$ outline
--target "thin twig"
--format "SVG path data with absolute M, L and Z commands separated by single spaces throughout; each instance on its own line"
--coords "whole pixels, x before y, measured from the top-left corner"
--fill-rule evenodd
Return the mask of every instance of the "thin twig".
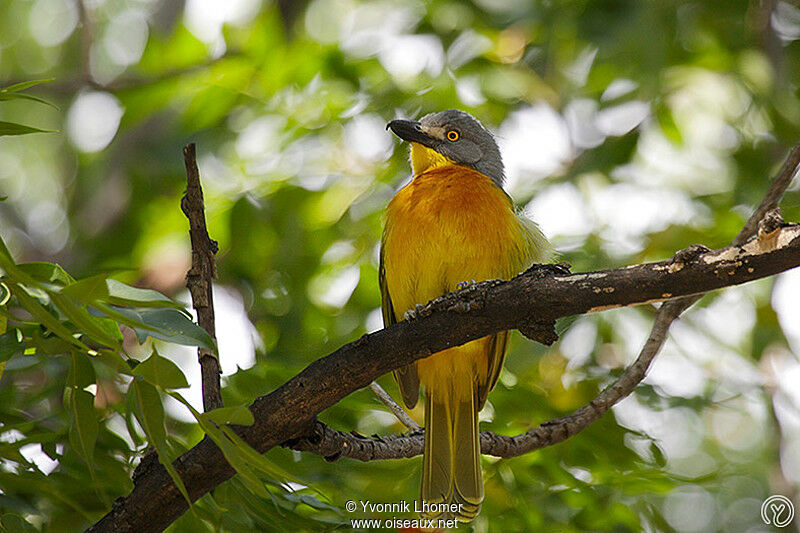
M 732 242 L 733 245 L 741 245 L 755 234 L 759 223 L 766 215 L 770 211 L 778 207 L 779 203 L 792 181 L 800 166 L 800 143 L 798 143 L 790 152 L 779 172 L 772 181 L 768 190 L 764 198 L 758 207 L 749 218 L 740 232 Z
M 218 247 L 217 243 L 209 237 L 205 221 L 203 194 L 200 182 L 194 142 L 183 148 L 187 177 L 187 188 L 181 202 L 181 208 L 189 221 L 192 253 L 192 265 L 187 275 L 187 284 L 197 316 L 198 323 L 216 342 L 213 297 L 213 280 L 217 276 L 215 258 Z M 223 406 L 220 384 L 220 365 L 217 353 L 206 348 L 198 348 L 198 358 L 201 366 L 203 406 L 206 412 Z
M 409 416 L 401 406 L 396 403 L 393 399 L 377 382 L 374 381 L 370 383 L 369 387 L 378 399 L 385 404 L 400 422 L 412 431 L 420 430 L 420 426 Z
M 762 201 L 746 222 L 742 229 L 732 242 L 732 246 L 740 246 L 744 244 L 755 234 L 762 220 L 777 207 L 790 184 L 800 165 L 800 142 L 790 152 L 778 173 L 771 182 L 769 188 Z M 702 297 L 702 295 L 694 295 L 665 302 L 659 309 L 654 320 L 650 336 L 640 353 L 637 363 L 642 360 L 646 360 L 648 365 L 660 350 L 666 340 L 669 327 L 682 313 Z M 636 380 L 628 393 L 646 376 L 637 372 L 632 378 Z M 615 385 L 623 379 L 627 379 L 633 365 L 618 379 Z

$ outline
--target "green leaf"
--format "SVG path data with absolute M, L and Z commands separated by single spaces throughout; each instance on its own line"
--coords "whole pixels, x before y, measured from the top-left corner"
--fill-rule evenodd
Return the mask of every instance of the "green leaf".
M 223 452 L 227 460 L 241 476 L 244 484 L 255 494 L 265 498 L 268 493 L 263 487 L 263 483 L 253 471 L 253 467 L 271 479 L 281 482 L 292 481 L 300 481 L 283 470 L 254 449 L 247 443 L 229 426 L 222 424 L 226 421 L 242 425 L 251 425 L 253 421 L 252 412 L 245 406 L 238 406 L 215 409 L 207 413 L 198 413 L 183 397 L 176 393 L 168 393 L 186 406 L 197 420 L 201 427 Z
M 667 463 L 667 459 L 662 449 L 658 445 L 654 440 L 650 445 L 650 451 L 654 459 L 655 464 L 661 468 L 665 467 Z
M 252 470 L 246 459 L 245 455 L 222 431 L 218 426 L 211 422 L 205 414 L 200 413 L 196 410 L 179 394 L 171 392 L 169 394 L 187 407 L 193 414 L 204 431 L 214 442 L 219 447 L 226 459 L 237 472 L 242 482 L 255 494 L 261 497 L 266 498 L 270 496 L 263 483 Z
M 37 96 L 24 93 L 4 93 L 0 92 L 0 101 L 6 101 L 16 99 L 24 99 L 38 102 L 52 107 L 56 109 L 60 109 L 56 105 L 43 98 Z
M 0 306 L 5 306 L 11 298 L 11 293 L 6 284 L 1 282 L 0 283 Z
M 203 414 L 205 418 L 217 425 L 230 424 L 249 426 L 254 423 L 253 413 L 247 407 L 243 406 L 226 407 L 218 408 Z
M 130 389 L 129 392 L 126 396 L 124 418 L 128 433 L 136 448 L 138 448 L 144 445 L 144 441 L 134 422 L 136 407 L 136 400 Z
M 87 463 L 90 469 L 90 474 L 94 477 L 93 459 L 94 451 L 98 435 L 98 427 L 97 414 L 94 407 L 94 396 L 85 390 L 74 388 L 66 388 L 67 398 L 66 404 L 69 414 L 70 423 L 69 432 L 69 440 L 72 447 Z
M 90 337 L 96 342 L 111 348 L 122 349 L 121 343 L 123 336 L 116 323 L 111 320 L 104 317 L 97 317 L 90 314 L 85 307 L 76 305 L 72 300 L 58 293 L 50 292 L 50 296 L 53 302 L 59 310 L 63 312 L 72 323 L 84 333 Z
M 31 524 L 22 517 L 16 514 L 10 513 L 5 513 L 0 518 L 0 532 L 17 533 L 24 533 L 26 532 L 37 533 L 38 530 Z
M 108 301 L 114 305 L 138 307 L 174 307 L 182 310 L 184 308 L 182 304 L 175 302 L 158 291 L 133 287 L 112 279 L 106 279 L 108 290 Z
M 10 355 L 4 358 L 3 353 L 2 338 L 7 332 L 7 318 L 4 316 L 0 316 L 0 380 L 2 377 L 6 361 L 9 358 L 16 353 L 18 353 L 18 350 L 16 346 L 11 350 L 9 350 Z M 15 341 L 17 336 L 15 334 Z
M 0 266 L 5 267 L 9 263 L 14 264 L 13 257 L 2 238 L 0 238 L 0 257 L 3 261 L 0 261 Z
M 31 262 L 27 263 L 21 263 L 17 265 L 20 270 L 38 281 L 49 282 L 51 283 L 56 282 L 66 285 L 75 283 L 75 279 L 69 274 L 59 265 L 46 262 Z
M 132 405 L 135 416 L 147 436 L 149 443 L 155 447 L 160 462 L 165 468 L 175 484 L 190 506 L 192 502 L 183 482 L 172 464 L 166 437 L 165 418 L 163 406 L 158 391 L 154 386 L 140 378 L 136 378 L 130 384 L 129 393 L 132 397 Z
M 0 136 L 15 135 L 20 135 L 34 133 L 52 133 L 56 130 L 46 130 L 11 122 L 0 121 Z
M 152 384 L 165 389 L 172 389 L 185 388 L 189 386 L 187 379 L 179 367 L 173 361 L 161 356 L 154 347 L 152 353 L 145 361 L 137 365 L 133 372 L 134 374 L 140 376 Z
M 40 284 L 33 278 L 17 266 L 12 255 L 2 239 L 0 239 L 0 266 L 10 280 L 19 283 L 23 283 L 27 285 L 28 289 L 35 288 L 40 288 Z
M 120 322 L 133 328 L 136 332 L 140 343 L 148 336 L 169 342 L 184 345 L 201 347 L 216 351 L 213 340 L 210 335 L 192 321 L 183 313 L 175 309 L 167 308 L 139 309 L 133 309 L 105 306 L 98 304 L 98 309 Z
M 656 106 L 656 117 L 663 134 L 671 141 L 675 144 L 680 145 L 683 143 L 683 138 L 680 129 L 674 119 L 673 113 L 668 105 L 662 103 Z
M 15 354 L 21 353 L 24 349 L 20 345 L 21 336 L 18 330 L 14 329 L 11 336 L 7 330 L 7 318 L 4 316 L 0 316 L 0 380 L 2 377 L 6 361 Z M 10 341 L 10 347 L 8 344 Z
M 313 508 L 324 510 L 328 510 L 340 513 L 340 509 L 328 503 L 322 501 L 310 495 L 306 494 L 289 493 L 282 496 L 289 501 L 301 502 Z
M 67 383 L 68 387 L 81 390 L 92 384 L 96 384 L 96 374 L 90 356 L 83 353 L 72 353 L 70 356 L 70 365 Z
M 59 337 L 85 351 L 89 351 L 89 347 L 79 340 L 75 338 L 69 330 L 43 306 L 32 297 L 28 295 L 26 291 L 16 284 L 9 284 L 9 288 L 22 306 L 38 320 Z
M 0 362 L 4 362 L 14 356 L 22 353 L 26 345 L 22 341 L 22 336 L 20 330 L 14 328 L 0 336 Z
M 259 453 L 247 443 L 229 426 L 221 426 L 223 432 L 233 443 L 236 447 L 239 453 L 243 455 L 248 465 L 255 468 L 271 478 L 282 482 L 289 481 L 299 482 L 299 480 L 290 474 L 268 460 L 263 455 Z
M 122 357 L 118 351 L 109 349 L 99 349 L 96 359 L 117 372 L 122 374 L 131 375 L 130 368 L 126 360 Z M 114 321 L 115 328 L 118 327 Z
M 101 274 L 82 279 L 70 284 L 62 289 L 60 293 L 85 303 L 92 303 L 96 301 L 106 301 L 109 295 L 107 283 L 107 279 L 110 274 Z
M 65 287 L 60 292 L 82 302 L 91 304 L 100 301 L 124 307 L 168 307 L 183 310 L 184 306 L 155 290 L 136 288 L 116 280 L 108 279 L 111 273 L 105 273 L 76 281 Z
M 40 79 L 17 83 L 4 88 L 0 88 L 0 93 L 15 93 L 40 84 L 50 82 L 55 80 L 55 78 L 47 78 L 45 79 Z

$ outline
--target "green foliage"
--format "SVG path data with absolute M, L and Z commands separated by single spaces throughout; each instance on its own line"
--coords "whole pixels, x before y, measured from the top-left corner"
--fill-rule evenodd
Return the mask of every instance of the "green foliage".
M 51 106 L 58 109 L 54 104 L 43 98 L 37 96 L 22 92 L 26 89 L 53 80 L 53 78 L 18 83 L 0 89 L 0 101 L 23 100 L 27 100 L 40 103 Z M 55 130 L 46 130 L 12 122 L 0 121 L 0 136 L 15 135 L 22 135 L 32 133 L 53 133 Z
M 332 529 L 368 515 L 344 511 L 344 501 L 412 502 L 418 494 L 420 459 L 358 463 L 276 449 L 261 457 L 243 444 L 231 427 L 253 423 L 247 406 L 312 362 L 380 324 L 376 250 L 384 206 L 409 173 L 407 150 L 382 130 L 387 120 L 455 107 L 472 112 L 498 135 L 507 165 L 509 192 L 543 227 L 576 272 L 662 259 L 693 243 L 723 247 L 736 235 L 787 151 L 800 137 L 800 51 L 796 9 L 787 2 L 516 2 L 424 2 L 337 0 L 260 3 L 223 21 L 189 3 L 155 2 L 84 2 L 82 15 L 71 2 L 0 2 L 0 157 L 0 497 L 0 527 L 10 531 L 76 531 L 89 526 L 132 488 L 131 473 L 151 445 L 165 465 L 208 434 L 241 474 L 206 496 L 170 528 L 174 531 L 311 531 Z M 763 525 L 750 504 L 798 483 L 790 397 L 782 377 L 793 375 L 798 341 L 771 279 L 707 297 L 681 320 L 645 384 L 594 426 L 558 445 L 508 461 L 485 458 L 486 498 L 475 531 L 679 531 L 689 500 L 706 502 L 693 525 L 695 531 L 743 530 Z M 640 347 L 653 313 L 647 307 L 566 319 L 557 326 L 563 340 L 548 350 L 514 335 L 499 383 L 490 396 L 482 427 L 511 436 L 586 404 L 616 376 Z M 226 409 L 200 414 L 192 396 L 197 359 L 175 345 L 216 347 L 177 301 L 191 257 L 180 202 L 185 183 L 181 147 L 196 141 L 211 237 L 219 241 L 217 294 L 235 295 L 235 304 L 217 308 Z M 405 430 L 366 389 L 319 415 L 334 428 L 383 435 Z M 255 362 L 247 359 L 249 344 L 228 344 L 248 336 L 223 320 L 237 317 L 255 332 Z M 800 220 L 800 194 L 796 186 L 784 198 L 784 219 Z M 41 7 L 59 4 L 58 24 L 48 24 Z M 379 382 L 393 394 L 397 388 L 386 375 Z M 52 130 L 51 135 L 11 135 Z

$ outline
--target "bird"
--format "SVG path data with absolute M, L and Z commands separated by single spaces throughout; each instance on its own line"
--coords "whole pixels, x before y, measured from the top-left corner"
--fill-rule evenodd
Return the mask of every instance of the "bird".
M 505 176 L 500 150 L 494 137 L 472 114 L 452 109 L 426 115 L 419 120 L 394 119 L 386 127 L 409 144 L 413 179 L 395 194 L 387 206 L 379 256 L 379 280 L 384 326 L 412 317 L 417 306 L 473 283 L 493 279 L 510 279 L 536 262 L 543 263 L 551 257 L 553 249 L 537 225 L 519 212 L 503 187 Z M 425 397 L 423 461 L 419 509 L 423 518 L 471 521 L 479 512 L 484 496 L 480 455 L 478 415 L 498 379 L 505 355 L 509 332 L 504 331 L 441 351 L 394 371 L 403 401 L 410 410 L 417 404 L 421 389 Z

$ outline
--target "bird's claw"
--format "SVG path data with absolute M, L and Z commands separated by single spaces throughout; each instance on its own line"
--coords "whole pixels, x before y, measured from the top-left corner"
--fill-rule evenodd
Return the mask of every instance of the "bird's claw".
M 420 313 L 424 306 L 419 304 L 416 304 L 414 309 L 409 309 L 404 313 L 403 320 L 412 320 L 418 317 Z
M 462 290 L 476 285 L 476 284 L 475 280 L 469 280 L 471 281 L 466 281 L 458 282 L 456 286 L 457 290 Z

